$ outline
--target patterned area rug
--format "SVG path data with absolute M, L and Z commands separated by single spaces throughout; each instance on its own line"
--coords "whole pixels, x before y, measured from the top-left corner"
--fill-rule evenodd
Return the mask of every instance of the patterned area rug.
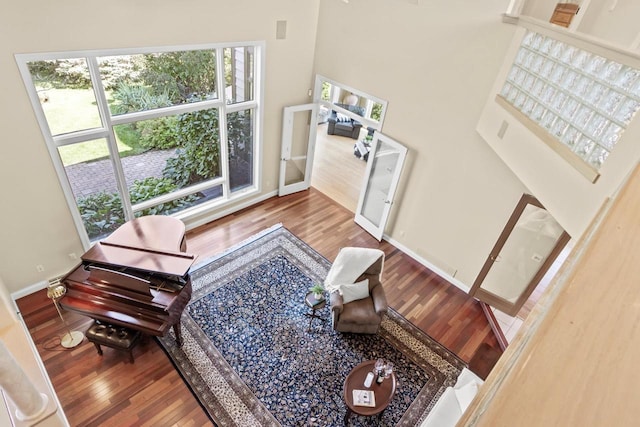
M 182 318 L 184 344 L 182 348 L 177 347 L 173 336 L 161 337 L 160 342 L 215 423 L 221 426 L 308 426 L 342 426 L 346 408 L 342 394 L 344 380 L 353 367 L 364 361 L 381 357 L 393 362 L 398 381 L 396 394 L 383 416 L 381 425 L 415 426 L 423 419 L 446 387 L 453 384 L 465 364 L 390 308 L 378 335 L 341 334 L 331 328 L 328 304 L 318 312 L 326 321 L 315 320 L 310 331 L 305 296 L 313 282 L 323 282 L 331 263 L 283 227 L 275 226 L 193 271 L 193 297 Z M 369 425 L 371 420 L 353 415 L 351 426 Z M 393 288 L 393 283 L 384 283 L 387 293 Z

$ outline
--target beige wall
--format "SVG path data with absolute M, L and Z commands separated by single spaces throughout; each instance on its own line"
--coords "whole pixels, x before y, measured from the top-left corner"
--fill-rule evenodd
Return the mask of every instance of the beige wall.
M 549 0 L 526 0 L 522 10 L 522 15 L 530 16 L 537 19 L 547 22 L 549 21 L 556 7 L 557 3 L 562 3 L 566 1 Z M 568 3 L 579 3 L 578 1 L 574 0 L 565 2 Z
M 149 0 L 96 2 L 79 0 L 52 3 L 32 0 L 6 3 L 0 16 L 0 74 L 2 78 L 3 95 L 0 101 L 0 115 L 3 125 L 3 153 L 0 157 L 0 178 L 3 183 L 3 208 L 0 214 L 0 272 L 9 291 L 15 292 L 35 283 L 66 272 L 75 263 L 67 257 L 70 252 L 83 253 L 82 248 L 14 59 L 15 53 L 177 45 L 260 40 L 266 40 L 266 81 L 264 119 L 264 192 L 273 191 L 277 186 L 278 160 L 283 106 L 308 102 L 307 91 L 312 85 L 313 50 L 319 0 L 304 1 L 294 0 L 238 0 L 231 2 L 200 0 L 181 2 L 170 0 Z M 275 40 L 276 20 L 287 20 L 287 39 Z M 38 263 L 45 267 L 44 273 L 38 273 L 35 267 Z
M 408 147 L 408 157 L 387 234 L 423 258 L 448 272 L 457 271 L 456 278 L 468 285 L 472 283 L 525 188 L 476 133 L 475 126 L 515 28 L 501 22 L 501 13 L 506 10 L 509 0 L 427 2 L 417 5 L 407 1 L 371 0 L 351 0 L 348 5 L 339 0 L 326 0 L 321 2 L 316 51 L 316 72 L 334 80 L 362 90 L 389 102 L 383 132 Z
M 636 0 L 591 0 L 588 8 L 585 12 L 577 31 L 595 36 L 609 41 L 624 48 L 629 48 L 639 34 L 639 29 L 637 23 L 640 16 L 640 3 Z M 615 7 L 611 11 L 611 5 Z

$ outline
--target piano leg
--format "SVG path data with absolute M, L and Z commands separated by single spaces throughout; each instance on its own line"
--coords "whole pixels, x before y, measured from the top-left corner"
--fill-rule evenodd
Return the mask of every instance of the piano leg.
M 173 325 L 174 333 L 176 338 L 176 342 L 179 347 L 181 347 L 183 343 L 181 329 L 181 322 L 179 321 Z

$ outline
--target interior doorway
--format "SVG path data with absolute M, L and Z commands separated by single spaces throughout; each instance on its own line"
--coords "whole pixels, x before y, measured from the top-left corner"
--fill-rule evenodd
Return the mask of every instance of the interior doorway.
M 374 131 L 380 131 L 388 102 L 357 89 L 317 74 L 314 92 L 314 101 L 319 105 L 313 165 L 311 175 L 311 185 L 355 214 L 360 193 L 363 186 L 369 150 Z

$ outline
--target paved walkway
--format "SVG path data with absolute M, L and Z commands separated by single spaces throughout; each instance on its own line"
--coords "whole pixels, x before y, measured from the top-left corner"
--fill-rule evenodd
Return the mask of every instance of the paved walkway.
M 65 168 L 73 193 L 76 198 L 83 197 L 100 192 L 117 192 L 117 188 L 114 176 L 114 172 L 112 164 L 110 160 L 100 160 L 100 161 L 81 163 L 69 166 Z M 151 151 L 137 155 L 125 157 L 121 159 L 127 184 L 128 187 L 136 180 L 141 180 L 148 177 L 162 177 L 162 172 L 165 166 L 167 159 L 174 156 L 175 149 L 163 150 Z

